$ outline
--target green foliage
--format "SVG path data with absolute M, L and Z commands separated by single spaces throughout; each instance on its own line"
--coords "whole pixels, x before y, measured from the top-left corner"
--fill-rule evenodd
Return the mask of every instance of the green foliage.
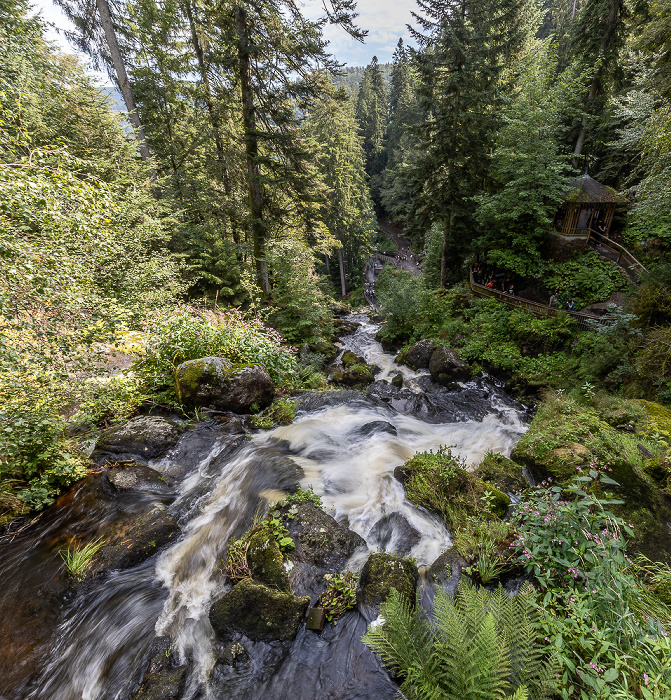
M 295 493 L 288 494 L 283 500 L 280 501 L 275 505 L 279 508 L 290 507 L 301 503 L 305 503 L 309 502 L 317 506 L 318 508 L 323 509 L 323 504 L 321 498 L 315 493 L 311 485 L 306 489 L 299 487 Z
M 402 678 L 401 689 L 404 697 L 419 700 L 490 700 L 515 697 L 544 698 L 551 688 L 549 680 L 551 670 L 550 653 L 546 650 L 536 629 L 539 617 L 533 602 L 533 595 L 528 590 L 510 598 L 501 587 L 493 592 L 471 587 L 463 579 L 453 600 L 440 588 L 434 599 L 431 624 L 394 590 L 381 608 L 382 625 L 370 627 L 362 641 L 380 656 Z
M 280 384 L 294 373 L 296 365 L 293 348 L 283 346 L 283 338 L 274 330 L 266 327 L 257 319 L 247 320 L 237 311 L 211 313 L 198 311 L 190 307 L 185 307 L 157 319 L 154 323 L 143 355 L 137 364 L 137 368 L 143 375 L 150 386 L 155 389 L 170 388 L 174 386 L 174 369 L 184 361 L 209 356 L 225 357 L 235 364 L 261 364 L 266 368 L 276 385 Z
M 84 545 L 78 546 L 71 543 L 66 550 L 59 553 L 65 564 L 67 570 L 70 575 L 80 579 L 92 562 L 93 558 L 104 544 L 103 538 L 98 538 Z
M 261 414 L 256 414 L 252 416 L 252 423 L 255 428 L 260 429 L 270 429 L 276 425 L 288 425 L 292 423 L 295 415 L 296 409 L 295 403 L 287 399 L 281 398 L 274 400 L 272 404 Z
M 356 607 L 357 601 L 356 593 L 357 589 L 358 579 L 357 575 L 351 572 L 347 571 L 339 574 L 326 574 L 324 577 L 327 582 L 326 587 L 314 607 L 319 607 L 323 608 L 327 622 L 331 622 L 336 625 L 338 619 L 347 611 Z
M 481 583 L 485 585 L 495 580 L 505 571 L 509 568 L 510 555 L 508 549 L 511 539 L 511 530 L 508 523 L 497 518 L 486 518 L 475 516 L 467 516 L 461 520 L 459 525 L 454 533 L 454 545 L 461 556 L 475 563 L 465 569 L 467 573 L 477 576 Z M 485 491 L 485 498 L 492 492 Z
M 662 698 L 671 691 L 671 663 L 666 655 L 671 647 L 659 621 L 650 615 L 662 611 L 664 623 L 668 623 L 670 610 L 659 596 L 650 604 L 654 591 L 640 589 L 626 551 L 625 535 L 633 535 L 630 526 L 611 512 L 609 507 L 618 503 L 615 499 L 598 497 L 594 494 L 617 484 L 604 471 L 593 464 L 587 472 L 577 477 L 564 489 L 558 486 L 538 490 L 520 507 L 517 517 L 519 533 L 515 546 L 519 554 L 519 561 L 533 574 L 540 587 L 539 606 L 544 618 L 541 627 L 549 644 L 556 649 L 561 668 L 561 695 L 565 700 L 575 697 Z M 669 585 L 665 570 L 658 569 L 662 592 Z M 640 580 L 654 573 L 639 567 Z M 641 596 L 649 600 L 642 604 Z
M 385 319 L 384 336 L 391 340 L 400 340 L 410 338 L 421 315 L 421 298 L 422 282 L 420 277 L 405 271 L 400 271 L 390 267 L 385 267 L 378 277 L 376 283 L 376 296 L 380 304 L 380 310 Z
M 595 251 L 589 251 L 576 256 L 570 261 L 563 263 L 554 263 L 545 281 L 545 286 L 549 289 L 559 291 L 559 302 L 562 306 L 569 298 L 573 298 L 577 309 L 589 304 L 609 299 L 611 295 L 628 287 L 628 282 L 621 275 L 618 268 L 609 261 L 601 259 Z

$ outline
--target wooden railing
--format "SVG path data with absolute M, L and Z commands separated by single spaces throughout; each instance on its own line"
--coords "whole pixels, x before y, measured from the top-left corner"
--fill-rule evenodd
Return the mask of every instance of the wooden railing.
M 577 312 L 565 311 L 552 307 L 528 300 L 493 289 L 489 289 L 484 285 L 474 282 L 472 270 L 469 275 L 469 283 L 472 292 L 481 297 L 492 297 L 512 307 L 521 308 L 531 312 L 538 316 L 557 316 L 561 314 L 567 314 L 580 330 L 594 330 L 595 326 L 611 326 L 615 321 L 610 318 Z
M 588 243 L 591 242 L 608 249 L 614 254 L 618 256 L 614 262 L 620 266 L 625 267 L 637 277 L 642 273 L 646 273 L 647 269 L 623 246 L 597 231 L 589 230 L 587 237 Z

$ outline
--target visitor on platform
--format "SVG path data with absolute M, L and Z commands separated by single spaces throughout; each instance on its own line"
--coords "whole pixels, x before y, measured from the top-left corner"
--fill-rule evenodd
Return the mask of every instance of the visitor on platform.
M 568 311 L 573 312 L 575 307 L 575 303 L 574 303 L 573 299 L 569 299 L 567 303 L 567 309 Z
M 511 283 L 507 290 L 507 294 L 513 296 L 514 296 L 514 287 Z
M 551 296 L 549 302 L 549 306 L 552 308 L 557 308 L 558 304 L 558 293 L 556 290 Z

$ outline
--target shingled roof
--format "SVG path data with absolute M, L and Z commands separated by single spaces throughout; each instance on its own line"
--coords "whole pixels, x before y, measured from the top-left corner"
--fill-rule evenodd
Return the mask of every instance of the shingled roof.
M 612 188 L 601 184 L 586 174 L 581 177 L 573 181 L 569 186 L 569 190 L 566 195 L 566 201 L 571 202 L 600 203 L 626 201 L 626 197 L 618 193 Z

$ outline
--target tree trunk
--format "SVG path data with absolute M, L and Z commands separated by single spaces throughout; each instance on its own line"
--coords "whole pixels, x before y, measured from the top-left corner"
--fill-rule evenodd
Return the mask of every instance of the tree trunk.
M 340 273 L 341 283 L 342 297 L 345 297 L 347 292 L 344 265 L 344 258 L 343 249 L 341 246 L 338 250 L 338 256 Z
M 266 258 L 266 227 L 263 218 L 263 202 L 258 161 L 258 138 L 256 132 L 254 98 L 252 84 L 249 40 L 245 10 L 239 5 L 235 6 L 235 22 L 238 39 L 238 67 L 240 82 L 248 184 L 254 256 L 259 286 L 265 295 L 269 295 L 270 291 Z
M 143 160 L 149 160 L 151 155 L 143 128 L 140 121 L 131 86 L 125 68 L 119 47 L 109 7 L 107 0 L 95 0 L 108 46 L 117 77 L 117 82 L 125 102 L 138 144 L 140 153 Z
M 616 30 L 621 7 L 621 0 L 611 0 L 611 7 L 605 31 L 601 43 L 599 56 L 602 60 L 596 70 L 591 83 L 589 93 L 586 102 L 586 109 L 589 104 L 595 100 L 600 91 L 601 85 L 601 79 L 603 72 L 603 59 L 609 44 Z M 574 168 L 578 168 L 579 160 L 587 134 L 588 116 L 584 115 L 581 122 L 581 126 L 576 143 L 572 159 L 572 164 Z
M 325 255 L 326 270 L 327 274 L 330 274 L 330 262 L 329 255 L 327 252 Z
M 221 122 L 212 93 L 203 50 L 196 29 L 196 25 L 191 7 L 190 0 L 186 0 L 184 7 L 189 23 L 193 47 L 195 51 L 204 88 L 206 105 L 212 126 L 217 154 L 217 161 L 224 188 L 224 192 L 228 201 L 228 206 L 226 212 L 234 241 L 239 246 L 240 240 L 230 209 L 232 190 L 229 171 L 226 165 L 224 145 L 221 135 Z M 241 259 L 241 250 L 236 253 L 239 260 Z

